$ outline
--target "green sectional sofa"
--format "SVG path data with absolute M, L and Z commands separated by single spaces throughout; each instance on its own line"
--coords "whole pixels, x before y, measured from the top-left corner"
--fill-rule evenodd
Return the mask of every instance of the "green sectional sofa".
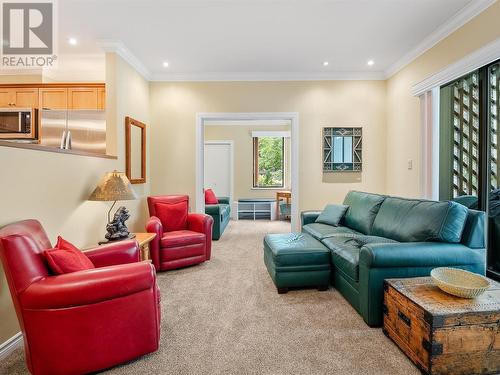
M 321 212 L 315 211 L 302 212 L 302 235 L 310 236 L 323 244 L 330 251 L 331 271 L 331 281 L 334 286 L 362 316 L 366 323 L 371 326 L 378 326 L 382 325 L 383 279 L 428 276 L 433 268 L 443 266 L 460 268 L 485 275 L 486 255 L 484 237 L 485 213 L 469 209 L 455 202 L 441 202 L 400 198 L 354 191 L 350 191 L 343 202 L 348 208 L 338 227 L 315 222 Z M 303 248 L 301 253 L 307 253 L 307 249 Z M 281 289 L 287 285 L 280 284 Z M 281 259 L 282 264 L 287 260 Z
M 212 240 L 219 240 L 223 233 L 226 227 L 229 222 L 231 216 L 230 197 L 217 197 L 218 204 L 205 204 L 205 213 L 211 216 L 214 221 L 212 233 Z

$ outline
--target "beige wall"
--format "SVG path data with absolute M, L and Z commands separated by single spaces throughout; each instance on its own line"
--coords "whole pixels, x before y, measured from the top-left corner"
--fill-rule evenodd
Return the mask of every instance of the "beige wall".
M 500 1 L 496 3 L 407 66 L 387 81 L 387 193 L 397 195 L 418 197 L 422 195 L 421 186 L 421 148 L 422 148 L 419 99 L 411 95 L 411 87 L 424 79 L 490 42 L 500 37 Z M 414 170 L 408 170 L 407 166 L 408 159 L 413 159 Z
M 205 140 L 229 140 L 233 141 L 234 153 L 234 164 L 233 168 L 234 172 L 233 180 L 234 200 L 242 198 L 274 198 L 277 190 L 290 189 L 290 138 L 286 138 L 285 143 L 285 187 L 282 189 L 253 189 L 253 146 L 252 131 L 290 131 L 290 126 L 269 126 L 261 127 L 236 125 L 238 126 L 205 126 Z
M 106 215 L 110 202 L 91 202 L 86 200 L 103 173 L 115 169 L 124 171 L 124 116 L 129 115 L 149 124 L 149 84 L 120 58 L 116 58 L 112 66 L 107 67 L 113 72 L 113 81 L 106 88 L 117 92 L 109 92 L 108 112 L 116 119 L 116 124 L 109 124 L 116 140 L 117 160 L 78 156 L 38 151 L 0 147 L 0 153 L 2 180 L 10 183 L 0 183 L 0 205 L 2 212 L 0 219 L 0 226 L 22 219 L 33 218 L 40 220 L 44 226 L 50 239 L 54 241 L 59 234 L 80 247 L 94 246 L 105 233 Z M 4 276 L 0 270 L 0 343 L 13 336 L 19 329 Z M 131 210 L 131 218 L 128 223 L 131 230 L 142 230 L 147 213 L 144 196 L 149 193 L 149 184 L 133 186 L 142 199 L 123 203 Z
M 322 208 L 327 202 L 341 202 L 349 189 L 356 189 L 385 193 L 385 124 L 386 120 L 385 93 L 385 81 L 327 81 L 321 82 L 214 82 L 180 83 L 151 82 L 151 116 L 152 127 L 151 156 L 152 194 L 188 193 L 191 198 L 191 205 L 194 209 L 195 179 L 195 117 L 197 112 L 298 112 L 300 124 L 299 139 L 300 156 L 299 165 L 300 210 Z M 323 126 L 363 126 L 364 163 L 362 174 L 332 174 L 324 176 L 322 172 L 321 131 Z
M 42 75 L 32 74 L 21 75 L 5 74 L 0 74 L 0 84 L 8 84 L 13 83 L 11 84 L 24 83 L 41 83 L 42 81 Z

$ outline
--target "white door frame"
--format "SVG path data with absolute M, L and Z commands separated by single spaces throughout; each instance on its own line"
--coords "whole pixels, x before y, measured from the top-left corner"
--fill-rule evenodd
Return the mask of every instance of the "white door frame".
M 253 120 L 286 120 L 291 122 L 291 187 L 292 193 L 291 216 L 291 222 L 292 230 L 298 231 L 300 225 L 299 214 L 299 201 L 300 197 L 299 192 L 299 116 L 298 112 L 254 112 L 250 113 L 196 113 L 196 153 L 195 157 L 196 161 L 196 212 L 204 213 L 204 196 L 203 192 L 204 182 L 204 133 L 205 121 L 230 121 Z
M 222 144 L 225 145 L 229 145 L 230 149 L 230 187 L 229 192 L 230 204 L 231 206 L 234 194 L 234 141 L 232 140 L 212 140 L 208 141 L 204 141 L 204 145 L 218 145 Z

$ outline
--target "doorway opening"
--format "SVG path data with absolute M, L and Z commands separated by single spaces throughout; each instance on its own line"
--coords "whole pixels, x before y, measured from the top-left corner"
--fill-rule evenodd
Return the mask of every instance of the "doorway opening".
M 196 142 L 196 212 L 205 212 L 205 189 L 212 189 L 216 195 L 227 197 L 231 206 L 231 218 L 238 220 L 255 220 L 262 219 L 291 221 L 291 229 L 298 230 L 300 223 L 299 217 L 298 166 L 298 113 L 203 113 L 197 115 Z

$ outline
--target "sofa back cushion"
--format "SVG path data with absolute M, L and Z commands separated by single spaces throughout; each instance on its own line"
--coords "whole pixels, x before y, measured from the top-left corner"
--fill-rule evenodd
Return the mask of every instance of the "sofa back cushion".
M 380 207 L 385 200 L 385 196 L 357 191 L 350 191 L 346 196 L 344 200 L 344 205 L 349 206 L 344 217 L 344 224 L 350 228 L 367 235 L 371 233 L 373 224 Z
M 387 197 L 381 206 L 374 223 L 372 233 L 374 235 L 388 238 L 402 242 L 415 242 L 434 241 L 454 243 L 460 242 L 462 234 L 467 217 L 468 211 L 466 207 L 455 202 L 442 202 L 391 197 Z

